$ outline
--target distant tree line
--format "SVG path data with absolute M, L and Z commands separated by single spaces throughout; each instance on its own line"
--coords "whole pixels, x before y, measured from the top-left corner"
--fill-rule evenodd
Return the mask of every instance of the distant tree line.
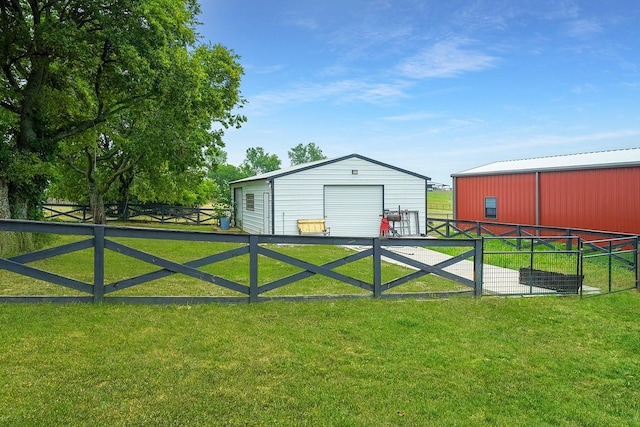
M 243 162 L 237 167 L 227 163 L 226 152 L 214 162 L 207 176 L 215 182 L 214 199 L 216 202 L 225 205 L 229 205 L 231 201 L 229 182 L 277 170 L 281 168 L 281 161 L 277 155 L 266 153 L 263 147 L 255 147 L 246 150 L 246 156 Z M 299 144 L 288 151 L 288 155 L 291 166 L 302 164 L 326 158 L 319 147 L 312 142 L 305 145 Z

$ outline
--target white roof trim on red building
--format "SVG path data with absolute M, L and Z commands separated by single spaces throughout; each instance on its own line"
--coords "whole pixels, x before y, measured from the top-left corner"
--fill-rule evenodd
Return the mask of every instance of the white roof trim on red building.
M 564 155 L 505 161 L 499 161 L 453 174 L 452 177 L 461 176 L 519 173 L 543 171 L 556 170 L 570 170 L 640 166 L 640 148 L 633 148 L 629 149 L 625 149 Z

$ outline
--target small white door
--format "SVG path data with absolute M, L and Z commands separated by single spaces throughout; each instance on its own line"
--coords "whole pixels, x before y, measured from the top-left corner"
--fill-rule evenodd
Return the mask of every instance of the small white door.
M 264 192 L 263 195 L 263 234 L 271 234 L 270 220 L 270 216 L 271 208 L 269 202 L 270 196 L 269 198 L 269 193 Z
M 345 186 L 325 186 L 324 191 L 325 219 L 327 227 L 330 227 L 330 235 L 335 236 L 372 237 L 378 236 L 383 210 L 383 185 L 347 185 Z
M 243 188 L 239 187 L 234 189 L 234 207 L 233 205 L 234 213 L 234 226 L 242 228 L 243 210 L 243 194 L 242 189 Z

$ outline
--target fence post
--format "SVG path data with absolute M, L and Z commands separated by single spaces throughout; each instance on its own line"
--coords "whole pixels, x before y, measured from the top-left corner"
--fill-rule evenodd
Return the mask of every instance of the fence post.
M 483 277 L 483 245 L 484 239 L 474 239 L 475 243 L 474 264 L 474 277 L 475 281 L 474 294 L 475 297 L 481 297 L 482 293 Z
M 583 292 L 583 258 L 582 245 L 580 236 L 578 236 L 576 240 L 576 244 L 577 266 L 577 273 L 578 287 L 577 294 L 578 292 L 582 298 Z
M 94 303 L 101 303 L 104 299 L 104 248 L 105 244 L 104 240 L 105 228 L 103 225 L 94 225 L 94 273 L 93 296 Z
M 637 290 L 639 286 L 640 266 L 640 255 L 638 251 L 639 245 L 639 238 L 637 235 L 634 239 L 634 251 L 635 257 L 634 255 L 635 263 L 635 286 Z
M 612 251 L 612 242 L 613 241 L 609 240 L 608 255 L 608 275 L 609 273 L 608 280 L 608 285 L 609 293 L 611 293 L 612 289 L 612 261 L 613 256 Z
M 640 255 L 638 252 L 638 241 L 639 237 L 637 236 L 633 238 L 633 253 L 634 257 L 633 257 L 635 264 L 634 269 L 636 272 L 636 289 L 638 289 L 638 278 L 640 275 Z
M 373 293 L 374 298 L 379 298 L 381 295 L 381 246 L 379 238 L 374 238 L 372 243 L 373 247 L 373 286 L 374 290 Z
M 258 302 L 258 235 L 251 235 L 249 239 L 250 261 L 250 275 L 249 298 L 249 302 Z

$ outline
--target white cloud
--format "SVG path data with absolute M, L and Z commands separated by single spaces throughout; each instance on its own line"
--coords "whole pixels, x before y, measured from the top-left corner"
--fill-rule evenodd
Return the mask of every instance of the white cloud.
M 330 100 L 337 103 L 344 102 L 363 101 L 374 104 L 405 97 L 404 89 L 408 86 L 403 83 L 372 83 L 359 80 L 342 80 L 326 83 L 304 83 L 295 85 L 287 90 L 265 92 L 250 98 L 248 107 L 260 110 L 276 105 L 283 105 L 295 103 L 310 103 Z
M 274 73 L 280 71 L 284 68 L 284 65 L 280 64 L 275 64 L 277 65 L 266 66 L 258 68 L 252 68 L 252 72 L 256 74 L 269 74 Z
M 397 67 L 403 76 L 416 79 L 455 77 L 464 73 L 481 71 L 495 66 L 498 60 L 497 57 L 491 56 L 479 51 L 470 49 L 465 46 L 471 45 L 471 41 L 464 39 L 451 39 L 437 43 L 431 47 L 425 49 L 408 59 Z
M 389 121 L 396 121 L 400 122 L 415 121 L 432 120 L 441 117 L 441 115 L 436 113 L 424 112 L 414 112 L 416 113 L 411 113 L 400 115 L 384 117 L 383 116 L 382 120 Z
M 586 83 L 588 84 L 577 85 L 579 86 L 574 86 L 571 91 L 575 94 L 580 95 L 582 94 L 595 92 L 598 90 L 596 86 Z
M 311 18 L 297 18 L 290 23 L 294 26 L 308 30 L 313 31 L 318 29 L 318 24 L 316 20 Z
M 574 146 L 579 143 L 581 147 L 573 152 L 583 152 L 591 150 L 583 148 L 586 143 L 606 143 L 606 146 L 601 150 L 612 149 L 611 142 L 640 135 L 640 130 L 636 129 L 622 129 L 617 131 L 603 132 L 571 136 L 551 135 L 538 135 L 509 142 L 505 141 L 498 141 L 493 145 L 479 145 L 475 147 L 468 147 L 447 151 L 447 155 L 465 156 L 471 154 L 495 152 L 508 153 L 522 153 L 528 149 L 550 147 L 557 148 L 563 146 Z M 519 158 L 527 157 L 526 155 L 517 155 L 514 157 Z
M 570 22 L 567 32 L 569 36 L 580 39 L 585 39 L 589 38 L 593 35 L 597 34 L 603 31 L 602 26 L 598 23 L 592 20 L 581 19 L 583 20 L 577 20 Z

